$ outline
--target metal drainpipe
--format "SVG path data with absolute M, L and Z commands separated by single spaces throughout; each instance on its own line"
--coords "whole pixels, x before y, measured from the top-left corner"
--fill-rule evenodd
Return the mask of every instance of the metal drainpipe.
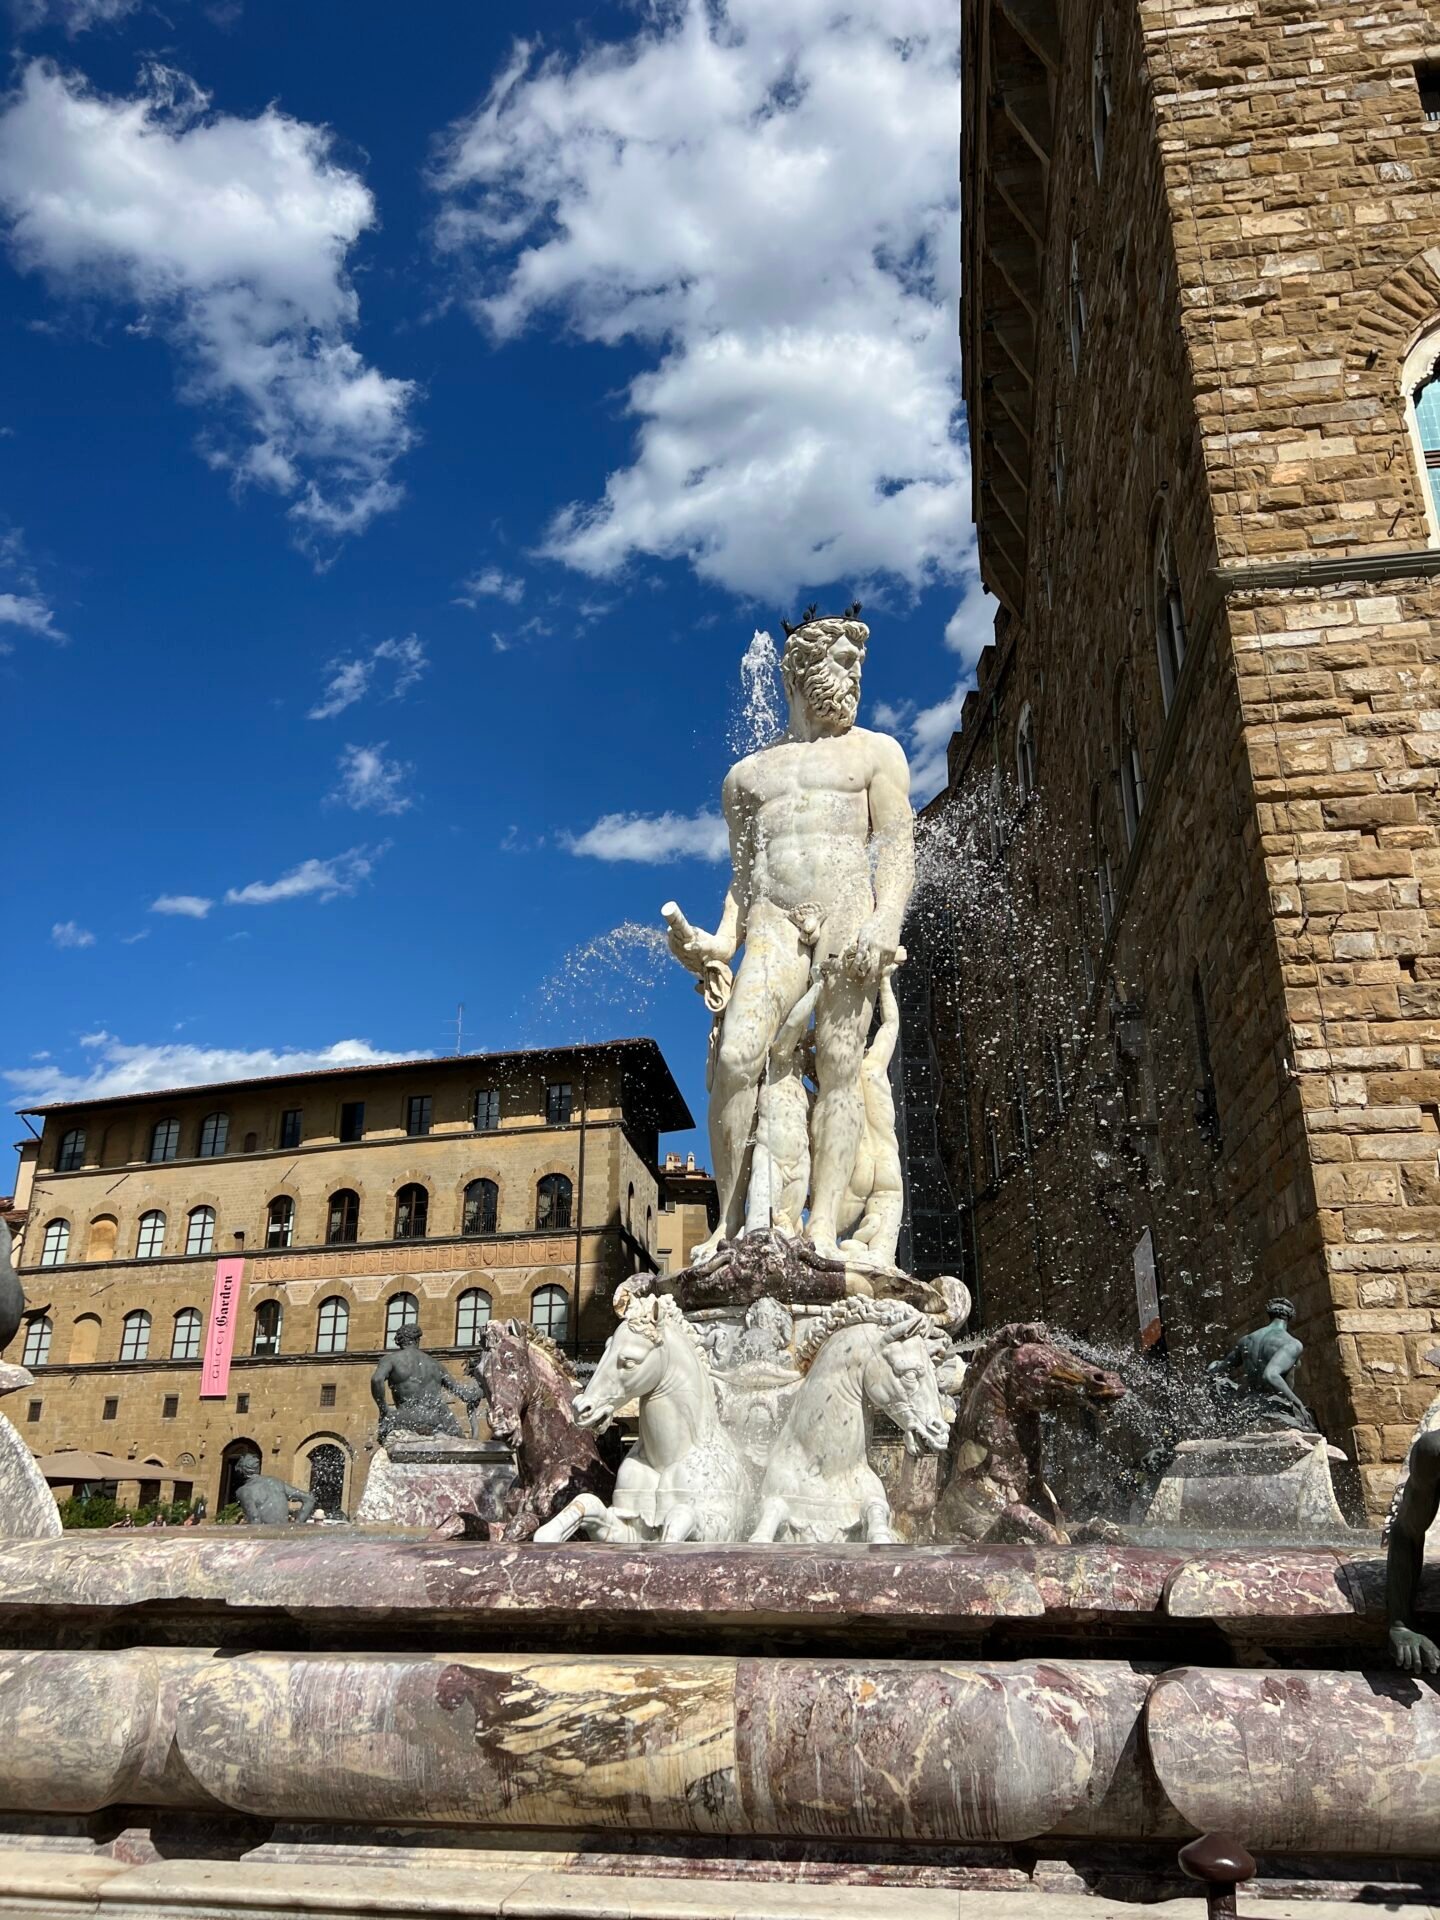
M 578 1359 L 580 1343 L 582 1236 L 586 1153 L 586 1121 L 588 1102 L 588 1060 L 582 1057 L 581 1105 L 579 1129 L 578 1166 L 575 1217 L 574 1291 L 574 1311 L 571 1317 L 571 1335 L 570 1344 L 572 1356 Z

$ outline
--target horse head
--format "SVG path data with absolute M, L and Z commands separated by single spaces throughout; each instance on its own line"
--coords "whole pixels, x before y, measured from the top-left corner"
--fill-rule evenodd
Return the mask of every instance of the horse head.
M 1015 1336 L 1011 1348 L 1009 1403 L 1017 1410 L 1037 1412 L 1078 1405 L 1095 1406 L 1111 1403 L 1126 1395 L 1126 1386 L 1117 1374 L 1083 1359 L 1053 1339 L 1041 1324 L 1029 1324 L 1006 1330 Z
M 660 1297 L 651 1295 L 632 1300 L 605 1348 L 592 1378 L 573 1403 L 577 1424 L 588 1430 L 602 1430 L 622 1405 L 652 1393 L 662 1382 L 670 1365 L 665 1342 L 665 1318 Z
M 466 1359 L 466 1369 L 484 1390 L 491 1433 L 498 1439 L 515 1445 L 519 1442 L 533 1377 L 526 1327 L 514 1319 L 488 1322 L 483 1328 L 478 1352 Z
M 884 1329 L 864 1367 L 863 1390 L 867 1400 L 886 1415 L 903 1433 L 907 1452 L 913 1456 L 923 1450 L 942 1451 L 948 1443 L 950 1419 L 940 1395 L 932 1353 L 932 1326 L 920 1312 L 910 1309 Z

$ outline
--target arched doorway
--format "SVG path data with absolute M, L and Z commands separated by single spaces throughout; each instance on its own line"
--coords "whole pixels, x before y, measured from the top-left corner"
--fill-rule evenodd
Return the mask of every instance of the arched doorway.
M 344 1505 L 347 1459 L 344 1450 L 335 1442 L 323 1441 L 312 1448 L 309 1455 L 308 1488 L 315 1496 L 321 1511 L 332 1519 L 344 1516 Z
M 221 1509 L 236 1499 L 236 1466 L 239 1459 L 248 1454 L 259 1458 L 263 1464 L 263 1451 L 260 1445 L 252 1439 L 241 1437 L 230 1441 L 223 1450 L 218 1494 L 215 1511 L 217 1515 Z

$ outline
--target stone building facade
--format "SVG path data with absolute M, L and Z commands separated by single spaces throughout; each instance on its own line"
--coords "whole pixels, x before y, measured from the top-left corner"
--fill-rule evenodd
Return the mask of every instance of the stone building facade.
M 401 1323 L 418 1317 L 429 1349 L 460 1363 L 486 1317 L 531 1318 L 584 1361 L 597 1355 L 613 1324 L 609 1303 L 621 1279 L 657 1264 L 660 1135 L 693 1122 L 655 1043 L 636 1039 L 568 1049 L 412 1061 L 37 1108 L 42 1127 L 20 1269 L 30 1315 L 6 1354 L 33 1367 L 36 1385 L 7 1408 L 37 1456 L 86 1449 L 153 1470 L 131 1495 L 206 1495 L 212 1514 L 229 1495 L 236 1454 L 259 1451 L 268 1470 L 301 1485 L 323 1482 L 330 1502 L 351 1510 L 362 1492 L 376 1424 L 368 1377 Z M 201 1360 L 219 1257 L 243 1255 L 242 1301 L 226 1398 L 201 1398 Z
M 1036 1311 L 1126 1343 L 1162 1344 L 1172 1366 L 1195 1367 L 1283 1291 L 1307 1349 L 1303 1391 L 1358 1469 L 1352 1491 L 1372 1513 L 1385 1504 L 1418 1416 L 1440 1388 L 1440 966 L 1440 387 L 1440 24 L 1402 0 L 1359 11 L 1323 0 L 1185 7 L 1120 0 L 965 0 L 963 346 L 981 570 L 1001 609 L 950 755 L 950 787 L 926 813 L 922 888 L 908 942 L 924 955 L 924 1049 L 943 1080 L 938 1150 L 927 1173 L 960 1207 L 972 1279 L 990 1322 Z
M 659 1177 L 659 1206 L 654 1253 L 660 1273 L 677 1272 L 689 1264 L 690 1250 L 704 1241 L 719 1222 L 718 1189 L 713 1175 L 696 1165 L 694 1153 L 681 1154 L 666 1153 Z

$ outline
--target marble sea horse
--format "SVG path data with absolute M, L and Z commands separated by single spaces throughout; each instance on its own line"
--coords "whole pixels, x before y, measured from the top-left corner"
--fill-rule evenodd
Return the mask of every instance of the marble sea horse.
M 904 1433 L 907 1452 L 944 1450 L 950 1426 L 939 1391 L 932 1351 L 941 1338 L 933 1322 L 916 1309 L 901 1302 L 855 1296 L 827 1310 L 803 1338 L 798 1357 L 805 1376 L 770 1455 L 762 1481 L 760 1517 L 750 1539 L 771 1542 L 783 1536 L 815 1544 L 862 1536 L 868 1542 L 895 1542 L 890 1507 L 882 1483 L 867 1461 L 869 1414 L 879 1409 Z
M 630 1300 L 589 1384 L 573 1403 L 578 1425 L 600 1431 L 627 1402 L 638 1402 L 639 1440 L 618 1468 L 612 1505 L 592 1493 L 581 1493 L 533 1535 L 537 1542 L 561 1541 L 581 1532 L 603 1541 L 729 1541 L 743 1538 L 752 1499 L 752 1477 L 734 1440 L 721 1423 L 710 1361 L 673 1299 L 654 1295 Z

